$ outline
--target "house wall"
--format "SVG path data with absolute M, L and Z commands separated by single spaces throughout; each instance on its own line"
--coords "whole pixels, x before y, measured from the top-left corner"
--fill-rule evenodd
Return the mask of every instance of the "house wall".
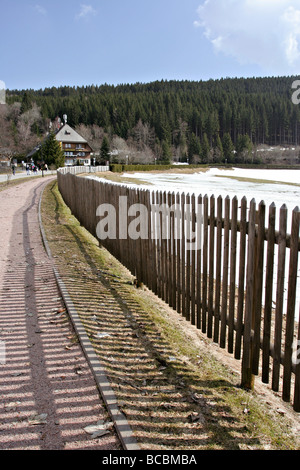
M 80 164 L 87 165 L 91 165 L 91 149 L 88 144 L 83 143 L 77 144 L 79 143 L 68 143 L 60 142 L 65 155 L 66 160 L 65 163 L 68 166 L 77 164 L 78 159 Z

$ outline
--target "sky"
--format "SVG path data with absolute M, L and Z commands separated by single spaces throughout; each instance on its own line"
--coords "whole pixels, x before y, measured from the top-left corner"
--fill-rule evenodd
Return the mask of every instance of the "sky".
M 300 76 L 300 0 L 78 0 L 0 0 L 0 82 L 8 89 L 43 89 L 47 87 L 101 85 L 105 83 L 114 85 L 139 82 L 146 83 L 158 80 L 205 80 L 229 77 Z

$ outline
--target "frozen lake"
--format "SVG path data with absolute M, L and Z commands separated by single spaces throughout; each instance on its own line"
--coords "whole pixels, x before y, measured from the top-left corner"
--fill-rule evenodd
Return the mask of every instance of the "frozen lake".
M 220 195 L 224 197 L 228 195 L 231 199 L 236 195 L 239 201 L 245 196 L 249 202 L 254 198 L 258 204 L 263 200 L 268 207 L 273 201 L 278 209 L 284 204 L 286 204 L 290 214 L 296 206 L 300 207 L 300 170 L 267 170 L 245 169 L 219 169 L 213 168 L 205 172 L 201 172 L 192 174 L 178 173 L 152 173 L 144 172 L 132 174 L 124 174 L 123 177 L 128 177 L 129 185 L 134 185 L 130 182 L 130 178 L 136 178 L 154 186 L 158 190 L 180 192 L 184 192 L 197 195 L 201 194 L 210 196 L 214 194 L 216 198 Z M 148 185 L 144 187 L 149 189 Z

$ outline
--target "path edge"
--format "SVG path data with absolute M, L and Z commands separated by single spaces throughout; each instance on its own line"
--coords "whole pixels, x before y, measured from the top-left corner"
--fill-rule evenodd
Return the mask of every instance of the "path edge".
M 91 342 L 80 319 L 66 287 L 60 276 L 59 272 L 55 265 L 53 257 L 48 242 L 42 221 L 41 212 L 41 205 L 44 192 L 49 183 L 43 187 L 39 200 L 38 209 L 38 214 L 39 224 L 42 240 L 48 257 L 51 262 L 56 281 L 72 323 L 75 330 L 84 353 L 96 382 L 97 387 L 103 399 L 112 420 L 113 420 L 115 429 L 125 450 L 132 451 L 141 450 L 134 436 L 130 426 L 125 416 L 119 408 L 115 394 L 106 375 L 105 369 L 100 362 L 95 352 Z

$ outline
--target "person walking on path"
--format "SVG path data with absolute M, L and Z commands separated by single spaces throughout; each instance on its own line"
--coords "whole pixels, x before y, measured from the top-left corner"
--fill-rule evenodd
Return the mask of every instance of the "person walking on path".
M 120 450 L 120 443 L 112 428 L 107 435 L 94 439 L 87 432 L 85 428 L 102 420 L 110 420 L 100 396 L 94 378 L 79 343 L 74 342 L 74 332 L 67 316 L 57 285 L 51 263 L 45 251 L 41 237 L 37 210 L 41 193 L 44 187 L 52 178 L 45 180 L 31 180 L 4 190 L 0 192 L 0 219 L 1 227 L 0 250 L 0 343 L 2 354 L 0 358 L 0 450 Z

